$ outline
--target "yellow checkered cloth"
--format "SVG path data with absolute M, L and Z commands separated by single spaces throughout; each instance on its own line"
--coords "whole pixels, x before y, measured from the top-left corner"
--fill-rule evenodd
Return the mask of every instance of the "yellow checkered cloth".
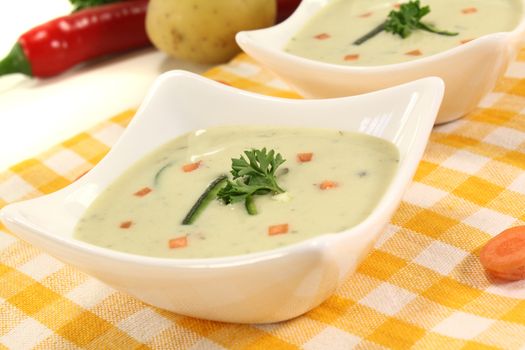
M 525 113 L 525 50 L 498 85 L 481 103 L 478 109 L 463 119 L 435 128 L 428 147 L 414 180 L 393 219 L 372 252 L 356 272 L 322 305 L 302 316 L 287 322 L 265 325 L 240 325 L 206 321 L 182 316 L 152 307 L 109 287 L 19 240 L 0 227 L 0 348 L 25 349 L 134 349 L 224 349 L 351 349 L 413 348 L 418 349 L 484 349 L 488 348 L 525 349 L 525 280 L 511 283 L 492 283 L 484 273 L 478 258 L 480 247 L 490 238 L 509 226 L 525 224 Z M 71 139 L 33 159 L 26 160 L 0 175 L 0 205 L 49 193 L 69 184 L 96 164 L 105 154 L 123 131 L 133 115 L 133 111 L 127 111 Z M 206 76 L 251 91 L 283 97 L 299 97 L 281 81 L 243 54 L 228 64 L 214 68 Z

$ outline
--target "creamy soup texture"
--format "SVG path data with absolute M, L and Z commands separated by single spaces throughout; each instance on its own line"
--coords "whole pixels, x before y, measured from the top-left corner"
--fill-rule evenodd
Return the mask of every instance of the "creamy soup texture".
M 515 28 L 522 16 L 521 0 L 421 0 L 421 6 L 430 5 L 431 12 L 422 18 L 422 22 L 432 24 L 438 29 L 458 33 L 456 36 L 444 36 L 417 29 L 405 39 L 384 31 L 361 45 L 352 45 L 353 42 L 383 22 L 391 10 L 398 8 L 401 2 L 389 0 L 334 0 L 309 21 L 290 41 L 285 48 L 288 53 L 312 59 L 331 63 L 361 66 L 380 65 L 397 63 L 435 54 L 452 48 L 489 33 L 509 31 Z
M 100 246 L 141 255 L 180 258 L 201 258 L 236 255 L 270 249 L 294 243 L 326 232 L 339 232 L 357 224 L 369 215 L 383 194 L 397 168 L 399 156 L 397 148 L 391 143 L 382 139 L 362 134 L 321 129 L 258 127 L 221 127 L 193 132 L 177 138 L 140 160 L 103 191 L 87 210 L 77 226 L 75 235 L 78 239 Z M 258 215 L 248 215 L 243 203 L 225 204 L 214 199 L 192 225 L 181 225 L 183 218 L 209 184 L 221 174 L 228 174 L 231 169 L 231 158 L 238 158 L 244 150 L 264 148 L 278 151 L 287 161 L 278 168 L 278 184 L 287 191 L 279 196 L 265 195 L 254 196 Z M 327 183 L 335 186 L 322 186 Z

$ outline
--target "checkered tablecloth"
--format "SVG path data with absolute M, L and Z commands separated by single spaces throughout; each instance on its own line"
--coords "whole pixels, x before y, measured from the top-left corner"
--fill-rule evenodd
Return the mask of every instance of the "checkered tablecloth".
M 474 112 L 462 119 L 434 129 L 429 145 L 415 177 L 392 221 L 373 251 L 355 273 L 322 305 L 302 316 L 287 322 L 264 325 L 238 325 L 206 321 L 182 316 L 146 305 L 99 282 L 18 239 L 0 226 L 0 348 L 25 349 L 134 349 L 223 349 L 351 349 L 413 348 L 420 349 L 484 349 L 488 348 L 525 349 L 525 280 L 511 283 L 488 280 L 477 258 L 480 248 L 488 239 L 509 226 L 525 224 L 525 50 L 505 76 Z M 133 111 L 127 111 L 32 159 L 24 161 L 0 175 L 0 205 L 49 193 L 69 184 L 96 164 L 116 141 L 133 115 Z M 228 64 L 214 68 L 206 76 L 246 90 L 283 97 L 299 97 L 281 81 L 245 56 L 241 55 Z

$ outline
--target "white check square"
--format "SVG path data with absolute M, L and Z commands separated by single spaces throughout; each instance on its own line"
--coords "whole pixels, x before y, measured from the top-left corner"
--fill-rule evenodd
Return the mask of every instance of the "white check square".
M 118 327 L 134 338 L 142 342 L 149 342 L 152 338 L 166 329 L 171 325 L 170 321 L 149 308 L 144 308 L 143 310 L 139 311 L 118 323 Z
M 98 130 L 91 134 L 91 136 L 106 145 L 110 147 L 114 145 L 125 129 L 120 125 L 113 123 L 108 124 L 110 125 L 105 126 L 99 130 Z
M 449 193 L 447 192 L 421 183 L 413 182 L 406 192 L 403 198 L 403 200 L 412 204 L 425 208 L 429 208 L 431 207 L 445 197 Z
M 525 172 L 524 172 L 518 176 L 512 183 L 508 188 L 513 191 L 523 194 L 525 194 Z
M 357 345 L 362 339 L 359 337 L 341 330 L 332 326 L 328 326 L 327 328 L 322 331 L 305 344 L 303 345 L 303 349 L 308 350 L 322 350 L 326 349 L 337 350 L 344 350 L 351 349 Z
M 46 254 L 41 254 L 30 260 L 18 268 L 22 272 L 30 276 L 37 281 L 40 281 L 61 269 L 64 265 L 63 263 L 52 257 Z
M 452 315 L 435 326 L 432 330 L 437 333 L 450 337 L 468 340 L 474 338 L 487 329 L 496 321 L 494 320 L 471 314 L 457 311 Z
M 66 296 L 71 300 L 77 304 L 87 309 L 89 309 L 97 305 L 110 295 L 115 292 L 115 290 L 99 281 L 93 278 L 88 278 L 85 282 L 79 285 L 68 293 Z
M 380 285 L 364 297 L 360 302 L 361 303 L 387 315 L 392 316 L 399 312 L 403 307 L 416 298 L 417 295 L 405 289 L 393 285 L 386 282 Z
M 465 173 L 470 174 L 474 174 L 476 173 L 487 164 L 490 160 L 489 158 L 472 153 L 464 150 L 460 150 L 455 153 L 443 162 L 442 166 Z
M 493 107 L 494 104 L 504 96 L 504 93 L 498 93 L 492 92 L 485 95 L 485 97 L 479 102 L 478 106 L 484 108 L 488 108 Z
M 10 349 L 24 350 L 33 348 L 52 334 L 53 332 L 35 319 L 31 318 L 27 318 L 15 327 L 9 332 L 1 337 L 0 338 L 0 343 Z
M 525 142 L 525 132 L 519 131 L 514 129 L 503 127 L 499 127 L 485 137 L 483 141 L 489 143 L 505 148 L 510 149 L 517 149 L 521 144 Z
M 433 241 L 430 245 L 415 258 L 414 262 L 431 269 L 443 275 L 449 274 L 468 254 L 467 252 L 442 242 L 438 241 Z
M 66 175 L 75 169 L 86 163 L 86 160 L 77 154 L 70 150 L 66 149 L 62 149 L 51 157 L 44 160 L 43 163 L 51 169 L 60 175 Z
M 11 202 L 22 199 L 28 195 L 37 190 L 23 179 L 17 175 L 13 174 L 13 175 L 3 182 L 0 182 L 0 198 L 7 202 Z
M 513 224 L 516 220 L 515 218 L 486 208 L 482 208 L 476 212 L 472 215 L 466 218 L 463 222 L 467 224 L 477 228 L 493 236 L 499 233 Z

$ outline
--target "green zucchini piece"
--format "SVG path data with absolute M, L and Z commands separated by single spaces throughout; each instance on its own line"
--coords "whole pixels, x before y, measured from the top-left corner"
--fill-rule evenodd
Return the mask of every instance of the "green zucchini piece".
M 253 196 L 247 196 L 245 200 L 245 207 L 249 215 L 257 215 L 257 210 Z
M 155 174 L 154 179 L 154 186 L 156 186 L 159 184 L 160 178 L 164 171 L 173 166 L 175 162 L 170 162 L 165 165 Z
M 221 175 L 213 181 L 207 187 L 186 215 L 182 221 L 182 225 L 189 225 L 193 223 L 204 209 L 206 208 L 211 201 L 217 197 L 217 192 L 221 189 L 228 179 L 228 175 Z

